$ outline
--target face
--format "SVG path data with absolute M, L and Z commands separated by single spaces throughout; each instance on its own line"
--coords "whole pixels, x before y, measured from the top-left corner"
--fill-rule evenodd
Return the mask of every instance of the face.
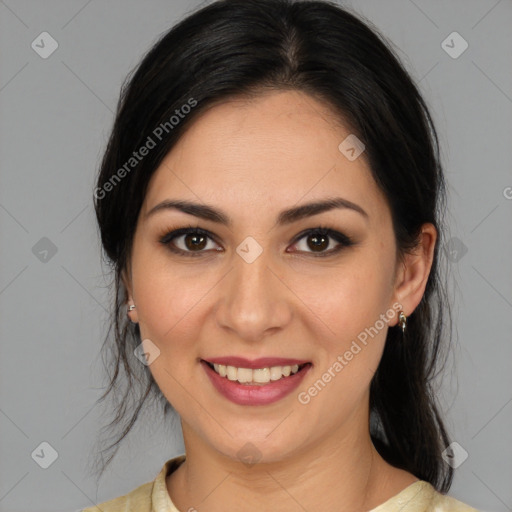
M 366 430 L 370 382 L 380 360 L 388 327 L 397 324 L 397 299 L 395 281 L 397 254 L 389 207 L 372 177 L 363 154 L 353 161 L 338 148 L 351 131 L 336 123 L 327 107 L 309 96 L 293 91 L 271 93 L 251 100 L 229 101 L 207 110 L 191 126 L 152 176 L 140 214 L 125 282 L 136 309 L 130 315 L 138 324 L 151 362 L 149 367 L 163 394 L 181 416 L 184 434 L 234 459 L 252 442 L 263 461 L 279 461 L 324 440 Z M 272 372 L 276 380 L 264 385 L 237 383 L 248 375 L 235 369 L 237 382 L 218 375 L 204 362 L 228 357 L 277 359 L 256 368 L 279 366 L 277 358 L 307 363 L 297 374 L 277 379 L 279 369 L 251 373 L 265 381 Z M 221 214 L 204 218 L 174 207 L 153 209 L 164 201 L 185 201 L 208 207 Z M 284 211 L 341 197 L 339 206 L 279 216 Z M 242 362 L 230 366 L 246 368 L 251 364 Z M 177 229 L 189 229 L 189 233 L 173 233 Z

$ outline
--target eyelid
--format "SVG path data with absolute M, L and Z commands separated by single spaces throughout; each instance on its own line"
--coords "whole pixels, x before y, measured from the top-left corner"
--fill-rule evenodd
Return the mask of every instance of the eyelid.
M 316 253 L 313 251 L 298 251 L 299 255 L 306 254 L 316 257 L 327 257 L 331 255 L 335 255 L 343 249 L 352 246 L 356 243 L 351 237 L 335 229 L 323 225 L 319 225 L 315 227 L 306 229 L 296 235 L 291 243 L 292 247 L 308 235 L 313 234 L 321 234 L 337 242 L 338 246 L 331 250 Z M 216 240 L 216 236 L 209 231 L 193 225 L 189 225 L 184 227 L 174 229 L 166 230 L 164 235 L 159 237 L 159 242 L 161 243 L 174 253 L 187 257 L 189 256 L 194 257 L 203 256 L 209 254 L 212 250 L 190 251 L 186 251 L 172 246 L 172 241 L 181 236 L 189 234 L 197 234 L 202 235 L 208 238 L 218 245 L 220 245 Z
M 341 232 L 336 229 L 327 227 L 328 226 L 320 225 L 313 228 L 309 228 L 303 231 L 296 236 L 292 244 L 294 245 L 307 236 L 311 234 L 320 234 L 336 241 L 338 244 L 335 248 L 327 251 L 316 252 L 312 251 L 298 251 L 298 255 L 307 254 L 316 257 L 327 257 L 338 254 L 342 249 L 355 245 L 355 241 L 350 237 Z
M 188 234 L 198 234 L 206 237 L 213 241 L 218 245 L 220 245 L 216 240 L 216 236 L 209 231 L 196 226 L 188 225 L 188 226 L 175 229 L 167 230 L 164 235 L 159 237 L 159 242 L 165 246 L 174 253 L 181 255 L 194 257 L 203 256 L 211 251 L 185 251 L 176 247 L 173 247 L 172 242 L 175 239 Z

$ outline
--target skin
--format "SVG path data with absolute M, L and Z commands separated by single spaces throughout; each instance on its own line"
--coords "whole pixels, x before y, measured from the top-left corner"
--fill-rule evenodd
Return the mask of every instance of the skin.
M 373 447 L 369 431 L 369 385 L 381 358 L 388 328 L 397 324 L 398 316 L 392 305 L 399 301 L 406 316 L 412 313 L 422 298 L 431 266 L 437 233 L 433 225 L 425 223 L 417 249 L 399 261 L 388 202 L 373 179 L 364 155 L 350 162 L 337 147 L 351 132 L 336 120 L 326 105 L 298 91 L 283 91 L 221 103 L 206 111 L 193 123 L 153 175 L 139 216 L 130 261 L 123 278 L 135 310 L 129 313 L 132 321 L 140 324 L 142 339 L 149 338 L 161 352 L 149 367 L 163 394 L 180 414 L 187 459 L 166 481 L 169 494 L 180 511 L 197 510 L 285 511 L 322 510 L 326 512 L 373 509 L 417 480 L 416 476 L 387 464 Z M 215 390 L 198 360 L 227 355 L 291 357 L 310 361 L 314 364 L 298 389 L 277 402 L 262 406 L 243 406 L 232 403 Z M 343 369 L 306 405 L 299 403 L 296 395 L 312 386 L 361 333 L 390 308 L 394 316 Z M 276 226 L 277 214 L 286 208 L 339 195 L 366 210 L 368 218 L 350 209 L 335 209 L 283 226 Z M 200 257 L 179 256 L 158 241 L 170 230 L 193 225 L 210 231 L 217 239 L 209 239 Z M 163 210 L 146 218 L 146 214 L 161 201 L 173 198 L 205 203 L 225 212 L 233 221 L 231 228 L 175 210 Z M 353 238 L 356 244 L 324 258 L 314 256 L 316 248 L 307 236 L 295 241 L 300 231 L 325 225 Z M 264 252 L 249 265 L 235 250 L 248 235 L 256 239 Z M 236 453 L 250 441 L 262 457 L 257 464 L 246 466 Z M 330 237 L 320 252 L 327 252 L 340 244 Z M 184 235 L 174 240 L 176 246 L 187 251 Z

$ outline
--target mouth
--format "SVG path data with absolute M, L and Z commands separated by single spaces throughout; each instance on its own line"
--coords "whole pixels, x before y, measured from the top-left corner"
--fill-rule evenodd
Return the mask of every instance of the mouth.
M 308 362 L 297 364 L 266 366 L 255 368 L 249 368 L 216 363 L 204 360 L 200 361 L 205 364 L 218 375 L 223 378 L 230 381 L 249 386 L 262 386 L 270 383 L 288 379 L 299 373 L 303 372 L 313 364 Z
M 262 406 L 269 405 L 282 399 L 291 394 L 301 383 L 305 379 L 313 364 L 309 362 L 294 359 L 272 358 L 263 358 L 252 360 L 236 357 L 217 358 L 207 361 L 201 358 L 200 362 L 214 389 L 225 398 L 238 405 L 249 406 Z

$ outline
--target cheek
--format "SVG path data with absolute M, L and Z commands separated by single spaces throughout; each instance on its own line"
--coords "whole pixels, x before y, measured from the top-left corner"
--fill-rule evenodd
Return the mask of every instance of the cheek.
M 133 283 L 134 299 L 137 305 L 138 319 L 142 336 L 154 339 L 158 346 L 162 345 L 161 350 L 170 350 L 179 349 L 180 343 L 169 343 L 174 340 L 185 341 L 192 337 L 190 332 L 199 326 L 198 317 L 202 312 L 201 304 L 206 292 L 215 285 L 214 276 L 209 277 L 207 273 L 195 272 L 195 274 L 177 271 L 162 254 L 149 254 L 149 251 L 141 251 L 133 261 Z
M 388 270 L 377 260 L 361 254 L 361 258 L 353 258 L 350 264 L 331 269 L 322 275 L 309 276 L 303 276 L 295 282 L 294 288 L 317 318 L 322 320 L 336 338 L 345 340 L 349 337 L 354 337 L 363 329 L 371 325 L 388 309 L 391 290 Z
M 371 271 L 365 266 L 365 271 L 348 273 L 329 280 L 328 287 L 324 288 L 323 300 L 317 300 L 315 312 L 329 328 L 315 338 L 319 360 L 314 377 L 308 383 L 309 388 L 302 387 L 297 398 L 301 404 L 308 404 L 311 417 L 326 423 L 343 421 L 364 401 L 374 374 L 377 369 L 384 349 L 388 326 L 394 312 L 388 305 L 389 295 L 386 285 L 387 281 L 377 269 Z
M 316 276 L 316 287 L 312 279 L 303 279 L 298 292 L 311 311 L 308 316 L 311 322 L 309 330 L 317 333 L 315 341 L 319 362 L 316 372 L 315 388 L 310 391 L 323 396 L 316 401 L 318 407 L 322 402 L 327 409 L 334 408 L 342 415 L 355 405 L 366 391 L 382 356 L 389 322 L 395 312 L 389 308 L 390 291 L 388 270 L 384 261 L 368 250 L 358 258 L 352 258 L 349 264 L 330 271 L 328 276 Z M 321 414 L 320 407 L 316 413 Z
M 201 278 L 187 278 L 179 274 L 168 265 L 163 265 L 154 258 L 141 259 L 139 265 L 135 260 L 133 265 L 134 291 L 142 339 L 150 339 L 158 349 L 158 355 L 148 368 L 164 396 L 180 412 L 190 408 L 190 396 L 185 390 L 193 386 L 197 377 L 198 366 L 196 359 L 199 355 L 197 341 L 200 336 L 199 329 L 202 324 L 204 312 L 202 307 L 206 291 L 213 286 L 205 275 Z M 193 413 L 199 416 L 202 411 L 198 410 Z M 198 396 L 201 403 L 205 400 Z

